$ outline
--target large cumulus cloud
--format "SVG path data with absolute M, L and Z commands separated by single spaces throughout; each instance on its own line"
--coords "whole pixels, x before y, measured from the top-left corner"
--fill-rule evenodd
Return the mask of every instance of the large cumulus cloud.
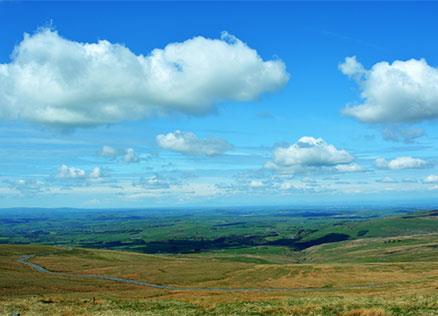
M 180 113 L 198 115 L 204 114 L 212 110 L 216 104 L 225 101 L 247 101 L 255 99 L 263 93 L 273 91 L 282 87 L 289 78 L 282 60 L 272 60 L 264 61 L 257 52 L 238 39 L 226 33 L 219 39 L 211 39 L 200 36 L 178 43 L 170 43 L 162 49 L 155 49 L 147 55 L 137 55 L 124 45 L 112 43 L 106 40 L 101 40 L 96 43 L 82 43 L 62 38 L 56 31 L 44 29 L 32 35 L 26 34 L 21 42 L 16 46 L 9 63 L 0 65 L 0 119 L 20 119 L 50 125 L 66 127 L 90 126 L 146 117 L 151 115 L 176 112 Z
M 277 147 L 273 153 L 273 159 L 265 165 L 267 168 L 284 172 L 297 172 L 317 169 L 323 167 L 330 167 L 343 172 L 350 172 L 359 171 L 360 166 L 353 164 L 349 164 L 355 159 L 349 152 L 343 149 L 338 149 L 333 145 L 326 142 L 321 138 L 317 138 L 306 136 L 301 138 L 295 143 L 290 145 Z
M 356 81 L 361 92 L 363 103 L 344 108 L 343 113 L 364 122 L 371 123 L 411 123 L 438 118 L 438 68 L 432 67 L 423 59 L 397 60 L 391 63 L 383 62 L 376 63 L 368 71 L 354 56 L 346 58 L 339 67 L 342 72 Z

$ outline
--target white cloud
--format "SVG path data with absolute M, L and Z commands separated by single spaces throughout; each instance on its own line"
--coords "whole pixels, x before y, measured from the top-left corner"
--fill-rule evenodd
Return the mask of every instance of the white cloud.
M 340 64 L 339 67 L 342 73 L 357 80 L 361 79 L 367 74 L 367 70 L 365 69 L 361 63 L 357 62 L 356 56 L 352 56 L 350 57 L 346 57 L 344 63 Z
M 101 150 L 101 155 L 105 157 L 112 158 L 114 159 L 119 158 L 125 162 L 128 163 L 136 163 L 140 161 L 139 157 L 133 148 L 128 148 L 124 150 L 114 148 L 110 146 L 106 145 L 104 145 Z
M 424 182 L 429 183 L 438 183 L 438 175 L 431 175 L 427 176 L 424 180 Z
M 11 62 L 7 64 L 0 64 L 0 119 L 21 119 L 53 126 L 72 127 L 95 125 L 119 122 L 123 120 L 140 119 L 151 115 L 175 112 L 187 114 L 204 114 L 212 110 L 216 104 L 226 101 L 246 101 L 253 100 L 263 93 L 275 91 L 285 85 L 289 78 L 283 62 L 277 59 L 264 61 L 257 52 L 238 39 L 226 33 L 219 39 L 211 39 L 200 36 L 178 43 L 170 43 L 162 49 L 155 49 L 148 55 L 137 55 L 123 45 L 101 40 L 96 43 L 83 43 L 64 39 L 55 31 L 43 29 L 33 35 L 25 34 L 24 39 L 14 49 Z
M 358 172 L 363 171 L 363 167 L 356 163 L 352 163 L 350 164 L 342 164 L 335 166 L 335 169 L 340 172 Z
M 64 164 L 59 167 L 58 172 L 57 178 L 70 179 L 85 178 L 86 176 L 86 172 L 82 169 L 74 167 L 70 167 Z
M 249 184 L 250 188 L 257 189 L 257 188 L 261 188 L 265 185 L 264 184 L 262 181 L 258 180 L 251 180 Z
M 79 168 L 68 166 L 64 164 L 59 167 L 57 177 L 61 179 L 84 179 L 89 178 L 94 180 L 103 177 L 103 173 L 100 167 L 96 167 L 91 170 L 89 174 L 84 170 Z
M 127 150 L 126 148 L 125 155 L 123 157 L 124 161 L 128 163 L 132 163 L 139 162 L 140 159 L 139 158 L 135 152 L 133 148 L 128 148 Z
M 137 181 L 133 182 L 133 186 L 136 186 L 149 189 L 160 189 L 169 188 L 171 181 L 157 174 L 155 174 L 147 178 L 142 178 Z
M 162 184 L 163 181 L 156 175 L 154 175 L 152 176 L 145 181 L 150 185 L 157 185 Z
M 103 173 L 100 167 L 96 167 L 90 172 L 89 177 L 92 179 L 98 179 L 102 177 L 103 175 Z
M 423 59 L 412 59 L 405 61 L 396 60 L 392 63 L 384 62 L 375 63 L 368 71 L 357 61 L 355 56 L 351 57 L 347 57 L 344 62 L 339 67 L 344 74 L 353 78 L 358 83 L 363 100 L 362 104 L 345 107 L 343 113 L 364 122 L 373 123 L 406 122 L 414 122 L 438 118 L 438 69 L 431 66 Z
M 344 149 L 338 149 L 334 146 L 325 142 L 322 138 L 309 137 L 305 136 L 300 138 L 297 142 L 291 145 L 277 147 L 273 153 L 273 160 L 267 163 L 265 166 L 270 169 L 281 169 L 285 171 L 299 171 L 300 169 L 326 167 L 333 167 L 339 165 L 347 164 L 353 161 L 353 156 Z M 348 167 L 339 167 L 345 169 Z
M 204 139 L 198 138 L 194 133 L 188 132 L 183 132 L 176 130 L 177 131 L 166 134 L 157 135 L 156 140 L 157 143 L 161 148 L 189 155 L 203 155 L 212 156 L 222 154 L 233 147 L 230 144 L 224 140 L 212 137 Z
M 117 156 L 118 155 L 118 151 L 112 147 L 107 145 L 104 145 L 101 150 L 101 155 L 105 157 L 109 157 L 113 158 Z
M 376 166 L 381 169 L 390 169 L 394 170 L 405 169 L 415 169 L 424 168 L 428 165 L 426 161 L 422 159 L 410 157 L 411 156 L 404 156 L 402 157 L 398 157 L 391 160 L 387 160 L 383 158 L 377 158 L 375 162 Z

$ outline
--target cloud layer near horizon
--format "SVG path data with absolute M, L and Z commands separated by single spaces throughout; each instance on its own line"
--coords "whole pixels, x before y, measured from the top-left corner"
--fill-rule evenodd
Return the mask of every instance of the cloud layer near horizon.
M 235 37 L 226 33 L 219 39 L 211 39 L 200 36 L 178 43 L 171 43 L 162 49 L 155 49 L 148 55 L 137 55 L 125 46 L 101 40 L 96 43 L 82 43 L 62 38 L 55 30 L 43 29 L 33 35 L 25 34 L 24 38 L 14 49 L 11 62 L 7 64 L 0 64 L 0 119 L 25 120 L 53 126 L 67 127 L 90 126 L 144 118 L 153 115 L 171 113 L 181 113 L 191 115 L 199 115 L 207 113 L 213 109 L 216 104 L 226 101 L 251 101 L 266 92 L 276 91 L 287 83 L 288 77 L 284 63 L 280 60 L 272 60 L 264 61 L 257 52 Z

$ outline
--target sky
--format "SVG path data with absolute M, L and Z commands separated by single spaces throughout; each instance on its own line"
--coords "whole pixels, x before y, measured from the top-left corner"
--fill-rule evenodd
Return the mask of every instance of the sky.
M 6 2 L 0 4 L 0 207 L 61 207 L 106 208 L 266 205 L 354 205 L 377 203 L 383 206 L 398 204 L 436 205 L 438 201 L 438 45 L 433 35 L 438 25 L 438 3 L 376 2 L 87 2 Z

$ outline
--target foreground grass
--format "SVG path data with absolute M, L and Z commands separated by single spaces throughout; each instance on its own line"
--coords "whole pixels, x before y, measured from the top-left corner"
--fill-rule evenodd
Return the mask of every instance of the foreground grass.
M 59 296 L 54 296 L 49 298 L 42 297 L 18 298 L 5 302 L 0 302 L 0 312 L 7 314 L 19 311 L 24 315 L 158 315 L 294 315 L 334 315 L 357 316 L 410 315 L 414 316 L 427 315 L 435 315 L 438 308 L 436 297 L 430 296 L 420 296 L 397 298 L 353 297 L 332 296 L 311 298 L 278 298 L 259 300 L 243 300 L 236 302 L 215 302 L 214 297 L 199 297 L 189 301 L 183 298 L 175 299 L 168 298 L 136 299 L 137 300 L 106 298 L 94 300 Z
M 438 315 L 438 265 L 435 254 L 419 256 L 423 261 L 361 262 L 357 253 L 352 250 L 352 262 L 330 263 L 335 256 L 333 252 L 340 256 L 343 250 L 346 259 L 349 247 L 354 247 L 348 243 L 338 243 L 328 250 L 319 245 L 310 255 L 322 263 L 290 264 L 273 264 L 268 262 L 223 260 L 217 253 L 199 256 L 161 256 L 115 251 L 79 249 L 69 249 L 41 246 L 0 245 L 0 315 L 9 315 L 17 311 L 24 315 L 249 315 L 365 315 L 369 316 L 396 315 Z M 278 287 L 295 288 L 293 291 L 259 292 L 183 291 L 169 291 L 104 281 L 38 273 L 16 262 L 20 254 L 41 254 L 32 260 L 54 271 L 87 274 L 104 274 L 147 281 L 162 284 L 171 284 L 184 287 L 226 287 L 230 288 L 249 287 L 273 288 Z M 421 247 L 420 239 L 427 244 L 433 243 L 433 239 L 416 236 L 405 240 L 405 244 L 417 245 L 417 252 L 427 248 Z M 358 252 L 372 247 L 367 239 L 364 245 L 360 244 Z M 397 244 L 378 240 L 377 245 L 390 245 Z M 379 259 L 382 251 L 376 251 L 375 258 Z M 255 253 L 263 258 L 259 250 Z M 327 262 L 322 262 L 325 255 Z

